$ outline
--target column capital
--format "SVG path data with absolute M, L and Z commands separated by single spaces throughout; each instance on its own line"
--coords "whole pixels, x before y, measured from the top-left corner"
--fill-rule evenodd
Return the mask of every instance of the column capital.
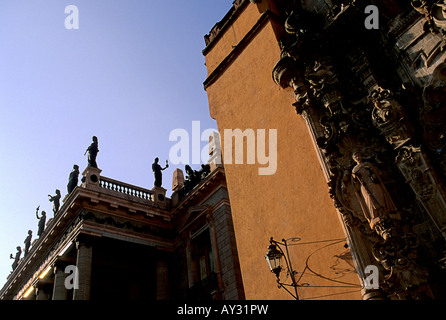
M 54 264 L 53 267 L 53 273 L 56 274 L 57 274 L 58 271 L 60 271 L 64 272 L 65 268 L 69 263 L 64 261 L 57 260 Z
M 91 239 L 88 235 L 83 234 L 79 234 L 75 239 L 74 241 L 76 245 L 76 249 L 79 249 L 79 247 L 84 246 L 88 248 L 89 248 L 92 246 Z

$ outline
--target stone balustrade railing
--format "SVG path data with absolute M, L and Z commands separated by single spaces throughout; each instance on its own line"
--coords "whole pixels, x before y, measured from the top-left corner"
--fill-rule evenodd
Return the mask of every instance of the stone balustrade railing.
M 114 180 L 113 179 L 101 176 L 100 178 L 99 185 L 102 188 L 109 190 L 115 191 L 121 193 L 150 201 L 154 201 L 154 196 L 153 198 L 154 193 L 153 191 L 132 185 L 124 183 L 120 181 Z

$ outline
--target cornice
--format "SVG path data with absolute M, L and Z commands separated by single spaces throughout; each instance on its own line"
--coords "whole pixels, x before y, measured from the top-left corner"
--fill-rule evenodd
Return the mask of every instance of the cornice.
M 270 10 L 266 10 L 246 35 L 242 39 L 224 59 L 220 63 L 211 73 L 206 79 L 203 84 L 205 90 L 213 83 L 218 79 L 221 74 L 231 65 L 249 44 L 254 38 L 257 34 L 266 24 L 268 22 L 272 20 L 276 21 L 280 21 L 280 17 L 271 11 Z
M 209 33 L 205 37 L 205 42 L 209 41 L 206 46 L 202 51 L 203 55 L 205 55 L 212 49 L 222 36 L 225 32 L 240 15 L 244 10 L 248 6 L 249 2 L 248 0 L 243 0 L 239 1 L 235 1 L 231 8 L 223 18 L 222 20 L 215 24 Z

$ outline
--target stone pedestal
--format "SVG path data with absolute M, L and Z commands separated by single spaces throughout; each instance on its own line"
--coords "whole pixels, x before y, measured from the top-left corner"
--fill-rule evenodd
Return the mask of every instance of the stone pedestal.
M 86 187 L 91 185 L 92 186 L 99 186 L 100 177 L 100 173 L 103 171 L 101 169 L 88 166 L 87 167 L 83 172 L 82 175 L 82 182 L 81 186 L 85 188 Z
M 153 193 L 153 200 L 155 203 L 159 202 L 164 203 L 166 200 L 166 192 L 167 190 L 161 187 L 154 186 L 152 189 Z

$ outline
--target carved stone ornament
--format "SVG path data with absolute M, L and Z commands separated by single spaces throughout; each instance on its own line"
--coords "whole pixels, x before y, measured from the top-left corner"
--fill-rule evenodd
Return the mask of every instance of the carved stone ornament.
M 400 149 L 396 161 L 397 165 L 407 182 L 414 192 L 416 196 L 427 212 L 436 226 L 446 239 L 446 206 L 445 195 L 439 187 L 437 180 L 429 166 L 426 157 L 422 152 L 421 148 L 412 146 L 405 146 Z
M 440 33 L 444 38 L 446 29 L 446 5 L 444 1 L 440 0 L 412 0 L 411 4 L 413 8 L 421 14 L 424 15 L 427 21 L 425 27 L 427 29 L 431 32 L 436 33 Z
M 292 87 L 296 101 L 295 105 L 297 114 L 300 114 L 304 110 L 310 106 L 309 89 L 303 77 L 303 71 L 299 70 L 298 61 L 288 55 L 284 55 L 276 64 L 273 69 L 273 79 L 276 84 L 283 88 Z
M 315 61 L 307 67 L 305 74 L 305 78 L 310 85 L 310 88 L 314 97 L 320 99 L 323 104 L 332 115 L 340 114 L 342 109 L 342 96 L 337 87 L 338 83 L 338 80 L 332 63 L 328 57 L 326 57 Z
M 292 79 L 295 75 L 297 71 L 296 65 L 296 61 L 291 57 L 287 55 L 283 55 L 278 61 L 274 67 L 272 74 L 274 82 L 281 87 L 285 88 L 289 87 Z
M 446 148 L 446 63 L 440 63 L 435 69 L 433 73 L 432 78 L 428 85 L 424 88 L 423 93 L 424 107 L 421 113 L 421 121 L 424 127 L 424 140 L 430 150 L 439 153 L 444 153 Z
M 391 91 L 382 88 L 378 88 L 371 93 L 369 97 L 370 102 L 373 104 L 372 117 L 372 121 L 376 128 L 378 128 L 387 141 L 389 143 L 396 149 L 408 142 L 413 135 L 413 129 L 406 117 L 402 107 L 393 97 Z

